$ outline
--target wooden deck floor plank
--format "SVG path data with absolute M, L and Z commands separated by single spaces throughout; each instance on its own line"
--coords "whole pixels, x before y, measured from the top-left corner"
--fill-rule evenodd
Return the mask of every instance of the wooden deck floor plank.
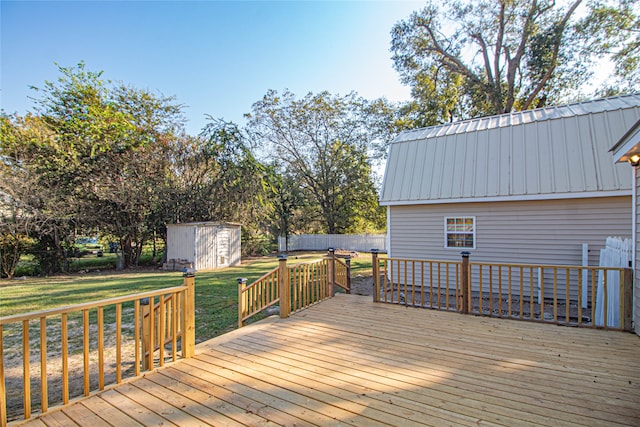
M 430 366 L 451 374 L 474 376 L 484 373 L 489 375 L 504 376 L 515 381 L 520 381 L 541 391 L 549 389 L 549 375 L 553 375 L 555 381 L 553 387 L 561 393 L 567 392 L 571 393 L 578 389 L 583 393 L 589 394 L 593 387 L 594 381 L 598 381 L 598 389 L 591 392 L 605 403 L 621 399 L 619 391 L 621 386 L 635 391 L 638 387 L 636 383 L 629 384 L 629 379 L 621 379 L 613 380 L 594 371 L 586 375 L 563 372 L 556 370 L 550 374 L 545 368 L 525 366 L 510 361 L 506 358 L 498 357 L 494 360 L 466 355 L 452 358 L 450 353 L 425 346 L 417 346 L 412 343 L 402 347 L 400 354 L 392 348 L 385 348 L 386 340 L 377 338 L 366 338 L 354 336 L 348 340 L 351 344 L 337 343 L 334 334 L 325 335 L 325 331 L 314 329 L 306 338 L 317 351 L 329 354 L 340 354 L 361 346 L 366 347 L 367 351 L 358 351 L 362 358 L 368 359 L 378 354 L 382 357 L 399 357 L 403 359 L 412 356 L 415 363 Z M 297 325 L 287 329 L 274 330 L 272 335 L 293 341 L 299 339 L 294 329 L 302 326 Z M 640 403 L 640 393 L 628 393 L 622 400 L 626 400 L 635 405 Z M 333 339 L 333 349 L 327 349 L 321 344 Z
M 206 393 L 191 386 L 190 383 L 184 383 L 177 379 L 164 375 L 160 372 L 157 372 L 146 377 L 149 381 L 153 381 L 164 388 L 172 391 L 205 407 L 210 409 L 216 413 L 232 419 L 242 425 L 266 427 L 275 427 L 277 424 L 251 412 L 247 412 L 244 408 L 233 405 L 225 401 L 210 393 Z
M 484 393 L 487 389 L 500 391 L 501 395 L 497 397 L 524 402 L 524 398 L 517 399 L 518 395 L 526 397 L 535 402 L 551 401 L 560 408 L 567 407 L 572 409 L 571 411 L 579 414 L 601 412 L 606 419 L 615 419 L 621 421 L 640 424 L 640 419 L 630 419 L 621 415 L 619 411 L 624 410 L 629 412 L 638 406 L 630 406 L 593 403 L 589 405 L 581 405 L 581 393 L 577 392 L 572 396 L 567 396 L 557 393 L 533 392 L 527 389 L 527 384 L 523 383 L 512 384 L 505 379 L 488 377 L 491 381 L 484 380 L 474 381 L 461 381 L 462 376 L 455 372 L 439 373 L 427 366 L 415 366 L 407 365 L 405 361 L 394 362 L 392 358 L 381 360 L 374 360 L 370 362 L 375 366 L 383 363 L 387 366 L 397 367 L 411 374 L 418 372 L 423 375 L 426 373 L 437 376 L 437 381 L 451 382 L 451 378 L 455 378 L 454 386 L 471 392 Z M 346 370 L 335 369 L 336 361 L 329 356 L 327 362 L 316 358 L 317 354 L 309 349 L 319 347 L 314 343 L 308 345 L 309 350 L 304 349 L 306 342 L 298 343 L 294 350 L 291 344 L 287 344 L 287 351 L 279 350 L 285 343 L 281 342 L 273 344 L 263 337 L 258 341 L 252 341 L 250 337 L 244 337 L 240 340 L 218 347 L 218 351 L 224 351 L 228 348 L 233 350 L 230 354 L 239 358 L 248 353 L 252 354 L 252 363 L 263 363 L 268 360 L 277 363 L 279 368 L 284 370 L 288 366 L 295 367 L 300 366 L 312 372 L 321 372 L 317 380 L 335 377 L 334 372 L 339 373 Z M 354 369 L 369 370 L 369 363 L 361 360 L 361 368 L 351 367 L 349 373 Z M 335 353 L 345 355 L 344 350 Z M 349 364 L 341 364 L 346 368 Z
M 312 362 L 295 358 L 289 359 L 278 357 L 278 351 L 272 351 L 268 353 L 252 350 L 250 345 L 242 345 L 242 349 L 237 349 L 235 345 L 229 343 L 219 347 L 218 350 L 227 354 L 234 360 L 245 359 L 251 362 L 265 366 L 264 372 L 274 376 L 283 375 L 293 375 L 299 377 L 301 382 L 328 386 L 335 390 L 344 390 L 350 394 L 342 397 L 360 401 L 364 404 L 369 404 L 379 410 L 418 421 L 428 419 L 430 425 L 439 425 L 444 422 L 449 422 L 459 426 L 495 425 L 479 418 L 475 418 L 449 411 L 430 405 L 427 399 L 411 399 L 399 397 L 397 391 L 384 390 L 380 387 L 376 389 L 371 381 L 367 381 L 352 375 L 343 373 L 334 369 L 335 365 L 325 366 Z
M 179 408 L 184 412 L 209 425 L 225 427 L 241 427 L 243 424 L 226 415 L 211 409 L 192 399 L 188 396 L 182 395 L 179 391 L 175 391 L 173 387 L 164 385 L 154 381 L 149 377 L 156 377 L 155 373 L 142 378 L 135 382 L 135 386 L 154 396 Z M 241 409 L 233 407 L 232 411 L 238 413 Z M 173 385 L 177 385 L 177 381 L 169 380 Z
M 412 425 L 493 426 L 640 426 L 640 370 L 637 362 L 640 351 L 640 338 L 632 334 L 475 316 L 387 304 L 373 304 L 370 297 L 340 295 L 285 319 L 271 318 L 197 345 L 195 358 L 182 360 L 80 401 L 79 405 L 51 411 L 26 425 L 94 427 L 100 420 L 119 425 L 157 425 L 300 426 L 408 426 Z
M 563 371 L 572 371 L 579 375 L 595 370 L 604 373 L 608 376 L 622 378 L 640 383 L 640 373 L 628 366 L 628 361 L 621 357 L 617 358 L 626 368 L 621 369 L 615 364 L 594 360 L 588 363 L 583 363 L 576 359 L 576 353 L 570 349 L 560 350 L 551 347 L 550 343 L 542 344 L 547 348 L 543 354 L 532 348 L 524 343 L 520 346 L 514 346 L 512 341 L 511 346 L 487 346 L 487 341 L 479 341 L 471 336 L 466 340 L 462 338 L 452 338 L 454 334 L 450 333 L 443 325 L 439 334 L 426 335 L 418 329 L 412 329 L 408 327 L 396 328 L 380 324 L 375 330 L 374 334 L 366 335 L 375 338 L 384 338 L 391 345 L 411 342 L 416 345 L 417 337 L 429 337 L 430 341 L 421 343 L 426 346 L 448 352 L 459 353 L 464 349 L 464 354 L 482 357 L 495 357 L 499 354 L 503 354 L 511 360 L 522 360 L 525 365 L 530 365 L 535 362 L 535 366 L 541 366 L 558 367 L 558 355 L 561 354 Z M 350 322 L 341 333 L 353 333 L 357 335 L 358 331 L 369 330 L 365 328 L 365 323 L 361 324 Z M 344 321 L 348 320 L 336 314 L 337 321 Z M 640 352 L 640 340 L 636 346 Z M 592 348 L 591 353 L 598 350 Z M 322 329 L 320 324 L 315 327 Z M 312 313 L 306 315 L 307 319 Z
M 414 389 L 419 393 L 424 393 L 428 390 L 430 398 L 439 399 L 438 392 L 445 393 L 443 400 L 453 400 L 445 394 L 454 395 L 456 400 L 467 400 L 468 407 L 479 406 L 492 400 L 487 398 L 487 393 L 495 398 L 492 402 L 495 407 L 484 406 L 485 411 L 495 410 L 497 414 L 514 417 L 523 407 L 527 407 L 528 415 L 528 421 L 533 421 L 538 425 L 544 425 L 548 418 L 556 418 L 550 425 L 560 425 L 563 421 L 572 426 L 584 416 L 578 411 L 568 414 L 563 413 L 564 405 L 559 405 L 549 399 L 545 399 L 546 407 L 537 407 L 538 403 L 535 399 L 528 398 L 517 400 L 518 396 L 514 396 L 508 393 L 500 393 L 480 387 L 476 390 L 469 390 L 454 383 L 450 385 L 451 380 L 443 382 L 434 381 L 430 378 L 424 378 L 423 372 L 413 371 L 401 373 L 402 369 L 384 362 L 376 364 L 370 364 L 358 368 L 354 366 L 342 365 L 351 372 L 359 370 L 366 372 L 362 375 L 373 381 L 384 376 L 388 381 L 392 379 L 396 381 L 393 386 L 400 390 Z M 481 402 L 474 402 L 472 396 L 478 396 L 474 393 L 484 394 Z M 233 343 L 228 343 L 219 348 L 215 355 L 221 358 L 218 352 L 228 348 Z M 305 361 L 292 360 L 288 363 L 306 365 Z M 236 353 L 230 356 L 230 361 L 241 355 Z M 554 410 L 553 416 L 549 417 L 549 410 Z M 585 417 L 584 425 L 588 425 L 589 419 Z M 583 412 L 590 412 L 588 408 L 582 408 Z M 512 409 L 511 413 L 507 413 L 508 409 Z
M 469 350 L 474 349 L 481 354 L 489 349 L 498 352 L 509 352 L 520 358 L 538 360 L 542 363 L 555 361 L 559 354 L 563 355 L 568 367 L 577 366 L 583 369 L 588 369 L 592 368 L 605 371 L 606 373 L 640 379 L 640 373 L 629 367 L 625 362 L 620 362 L 622 355 L 614 354 L 610 351 L 602 352 L 602 356 L 596 361 L 586 350 L 580 351 L 565 341 L 571 336 L 567 331 L 575 328 L 557 327 L 563 329 L 567 329 L 565 339 L 550 346 L 550 340 L 534 340 L 534 345 L 514 348 L 512 338 L 504 338 L 498 333 L 493 333 L 485 336 L 477 325 L 473 325 L 473 335 L 467 331 L 463 333 L 451 331 L 447 325 L 431 325 L 433 333 L 429 334 L 429 330 L 415 322 L 408 324 L 403 323 L 401 329 L 396 326 L 399 316 L 383 319 L 375 318 L 379 327 L 375 328 L 375 333 L 382 334 L 389 334 L 395 337 L 394 341 L 404 342 L 411 337 L 422 336 L 442 336 L 443 329 L 448 332 L 444 350 L 464 348 Z M 344 323 L 348 323 L 353 327 L 362 328 L 371 318 L 363 313 L 359 312 L 359 319 L 348 319 L 349 314 L 336 311 L 331 314 Z M 305 318 L 313 319 L 314 312 L 311 308 L 308 313 L 304 314 Z M 523 343 L 532 341 L 523 334 L 519 339 Z M 494 323 L 505 322 L 499 319 L 491 319 Z M 456 313 L 442 313 L 446 315 L 462 316 Z M 415 308 L 401 308 L 405 310 L 424 310 Z M 550 329 L 555 327 L 551 325 L 540 325 Z M 612 334 L 621 334 L 618 332 L 608 332 Z M 416 315 L 412 319 L 421 313 L 412 313 Z M 491 345 L 487 346 L 488 341 Z
M 198 373 L 201 377 L 209 379 L 223 387 L 287 413 L 318 426 L 338 426 L 342 425 L 333 415 L 321 412 L 324 408 L 312 405 L 313 409 L 309 409 L 308 400 L 286 390 L 278 390 L 274 387 L 263 387 L 266 385 L 251 378 L 243 378 L 226 369 L 222 369 L 199 359 L 186 359 L 180 365 L 180 370 L 185 369 L 188 365 L 202 371 Z
M 634 406 L 640 403 L 640 393 L 630 393 L 621 399 L 619 391 L 621 386 L 640 391 L 640 384 L 629 384 L 629 379 L 619 379 L 614 381 L 594 370 L 586 375 L 556 371 L 552 374 L 556 380 L 551 388 L 548 380 L 549 374 L 544 368 L 538 367 L 534 369 L 509 362 L 502 362 L 500 357 L 488 361 L 486 357 L 475 360 L 468 356 L 452 359 L 450 353 L 424 346 L 418 346 L 414 344 L 403 346 L 400 352 L 384 346 L 387 342 L 384 338 L 365 337 L 353 335 L 346 340 L 349 344 L 335 343 L 337 335 L 315 328 L 306 338 L 310 346 L 327 354 L 340 354 L 352 351 L 357 346 L 365 346 L 365 351 L 358 350 L 356 354 L 361 358 L 370 359 L 376 356 L 396 358 L 405 363 L 412 363 L 422 366 L 432 367 L 449 375 L 457 375 L 470 376 L 474 379 L 485 374 L 490 380 L 504 375 L 507 381 L 524 386 L 529 390 L 533 388 L 542 392 L 564 394 L 580 390 L 580 394 L 589 393 L 593 386 L 593 381 L 600 381 L 598 389 L 592 392 L 597 400 L 602 400 L 603 405 L 627 401 Z M 293 342 L 301 339 L 292 328 L 274 330 L 271 336 L 280 336 Z M 328 348 L 323 344 L 330 339 L 334 341 L 332 348 Z
M 290 364 L 285 361 L 273 362 L 273 366 L 267 362 L 271 360 L 268 355 L 262 355 L 256 358 L 247 357 L 249 349 L 245 348 L 244 352 L 225 352 L 226 347 L 219 347 L 220 351 L 230 356 L 226 361 L 241 359 L 250 362 L 252 367 L 256 364 L 260 365 L 259 370 L 267 375 L 283 379 L 293 376 L 299 378 L 300 383 L 309 384 L 313 387 L 331 394 L 344 401 L 350 401 L 367 406 L 378 411 L 378 415 L 372 414 L 377 420 L 390 423 L 394 425 L 404 422 L 412 421 L 432 425 L 438 425 L 435 420 L 424 421 L 429 417 L 440 420 L 439 424 L 445 421 L 454 422 L 459 425 L 480 425 L 481 419 L 466 417 L 444 411 L 435 411 L 429 408 L 415 404 L 411 405 L 399 401 L 393 393 L 386 393 L 378 392 L 361 384 L 337 379 L 325 370 L 316 371 L 301 364 L 299 365 L 309 369 L 297 368 L 295 364 Z M 389 401 L 395 401 L 391 405 Z
M 283 393 L 289 401 L 319 412 L 328 412 L 340 420 L 349 420 L 345 422 L 355 425 L 394 425 L 377 418 L 384 415 L 364 405 L 350 401 L 345 401 L 327 392 L 314 388 L 312 384 L 302 384 L 295 381 L 270 376 L 243 364 L 233 363 L 221 363 L 219 357 L 222 353 L 208 351 L 207 353 L 198 355 L 197 358 L 220 368 L 228 376 L 230 372 L 237 377 L 241 377 L 243 382 L 248 381 L 259 381 L 261 389 L 276 389 L 279 394 Z M 409 420 L 404 420 L 407 426 L 416 425 Z
M 441 408 L 462 414 L 469 417 L 474 417 L 486 420 L 492 423 L 507 425 L 514 425 L 515 421 L 520 421 L 524 424 L 533 426 L 540 425 L 552 425 L 550 424 L 529 422 L 518 417 L 513 417 L 509 410 L 504 410 L 496 407 L 497 413 L 486 409 L 490 406 L 484 402 L 480 402 L 463 396 L 456 396 L 427 388 L 419 390 L 413 385 L 409 385 L 398 380 L 391 378 L 394 372 L 385 372 L 385 378 L 373 378 L 375 375 L 362 372 L 363 379 L 373 381 L 377 380 L 392 390 L 403 393 L 409 390 L 422 394 L 431 399 L 432 404 L 436 405 Z M 220 361 L 224 359 L 223 354 L 215 350 L 210 350 L 203 357 L 210 358 L 211 363 L 224 364 Z M 267 377 L 266 373 L 261 375 Z M 276 383 L 279 381 L 272 380 Z
M 98 395 L 80 401 L 79 403 L 113 426 L 141 426 L 141 424 L 103 399 Z M 72 419 L 74 418 L 69 414 Z
M 161 426 L 165 427 L 170 426 L 176 426 L 176 424 L 172 423 L 168 420 L 160 416 L 146 407 L 141 405 L 115 390 L 111 389 L 99 394 L 102 399 L 119 408 L 144 426 Z
M 19 425 L 22 427 L 45 427 L 47 426 L 43 421 L 38 418 L 35 418 Z
M 239 407 L 248 412 L 253 413 L 272 421 L 279 425 L 295 425 L 301 427 L 309 427 L 313 425 L 305 421 L 278 410 L 262 403 L 248 398 L 232 391 L 225 389 L 214 383 L 207 381 L 200 377 L 186 373 L 185 371 L 177 369 L 173 366 L 161 371 L 161 374 L 189 384 L 195 389 L 199 390 L 205 393 L 210 393 L 223 400 L 231 404 Z
M 154 412 L 160 416 L 177 425 L 182 426 L 198 426 L 204 424 L 200 420 L 194 417 L 169 403 L 158 398 L 133 385 L 137 380 L 130 383 L 123 384 L 117 387 L 117 391 L 123 394 L 132 400 Z
M 69 427 L 78 425 L 74 421 L 61 411 L 56 410 L 47 413 L 46 416 L 41 417 L 41 421 L 49 427 Z
M 462 315 L 456 312 L 446 312 L 415 307 L 406 307 L 383 303 L 372 306 L 365 297 L 358 301 L 353 301 L 338 295 L 328 313 L 342 315 L 353 312 L 362 313 L 375 313 L 375 317 L 385 324 L 385 319 L 397 317 L 397 309 L 403 310 L 406 318 L 412 319 L 411 324 L 425 327 L 429 330 L 437 329 L 438 325 L 445 323 L 448 329 L 465 333 L 471 319 L 477 332 L 493 338 L 519 339 L 524 336 L 531 340 L 545 341 L 566 338 L 567 330 L 571 330 L 571 345 L 587 349 L 591 347 L 595 335 L 606 338 L 606 347 L 625 353 L 633 354 L 633 350 L 628 348 L 629 338 L 634 335 L 615 331 L 605 331 L 596 329 L 559 326 L 552 324 L 515 320 L 504 326 L 504 319 L 467 315 Z M 411 310 L 425 311 L 416 318 L 412 315 Z M 500 331 L 496 336 L 495 331 Z
M 322 351 L 326 350 L 326 348 L 318 346 L 319 345 L 313 346 L 316 348 L 320 348 L 319 352 L 320 351 Z M 371 352 L 364 351 L 363 353 L 367 354 L 371 354 Z M 329 352 L 332 350 L 328 350 Z M 370 357 L 374 357 L 376 356 L 372 356 Z M 591 408 L 587 409 L 590 410 L 590 409 Z M 615 408 L 614 409 L 615 411 Z
M 483 338 L 504 339 L 510 342 L 524 338 L 542 343 L 556 340 L 558 345 L 566 344 L 571 347 L 586 351 L 591 349 L 595 337 L 603 341 L 603 345 L 610 349 L 623 354 L 633 355 L 636 351 L 629 347 L 629 342 L 635 338 L 633 334 L 587 328 L 568 327 L 542 323 L 516 320 L 505 323 L 505 319 L 463 315 L 456 312 L 445 312 L 414 307 L 405 307 L 388 304 L 376 304 L 374 308 L 366 299 L 354 302 L 343 297 L 336 297 L 337 304 L 333 304 L 330 310 L 331 314 L 343 315 L 350 312 L 357 312 L 359 316 L 368 317 L 366 313 L 374 313 L 374 317 L 382 323 L 386 323 L 385 319 L 397 317 L 397 308 L 404 310 L 406 315 L 413 320 L 411 324 L 427 330 L 438 330 L 439 325 L 446 324 L 447 329 L 465 333 L 469 325 L 468 319 L 472 319 L 475 333 L 482 334 Z M 417 317 L 411 315 L 411 310 L 425 311 Z M 611 360 L 615 362 L 615 357 L 613 352 Z

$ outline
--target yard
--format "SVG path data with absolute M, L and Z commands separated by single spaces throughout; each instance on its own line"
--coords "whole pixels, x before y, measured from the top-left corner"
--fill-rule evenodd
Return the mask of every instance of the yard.
M 16 279 L 0 281 L 0 317 L 70 305 L 180 285 L 182 281 L 182 273 L 147 269 L 118 272 L 114 270 L 96 270 L 89 272 L 49 277 L 23 277 Z M 202 342 L 237 328 L 237 278 L 244 277 L 250 283 L 278 265 L 276 257 L 261 257 L 244 261 L 241 266 L 196 273 L 196 342 Z M 3 329 L 5 364 L 10 415 L 13 407 L 21 409 L 21 385 L 22 365 L 21 323 L 6 325 Z M 80 395 L 82 386 L 82 339 L 80 331 L 81 317 L 69 318 L 70 354 L 70 373 L 77 372 L 78 383 L 71 394 Z M 49 321 L 47 328 L 49 374 L 58 375 L 61 350 L 59 321 Z M 352 260 L 352 278 L 371 276 L 371 257 L 366 253 Z M 323 256 L 324 252 L 291 253 L 288 260 L 289 264 L 317 259 Z M 32 358 L 37 357 L 39 326 L 37 322 L 30 322 L 30 346 L 32 350 Z M 128 326 L 128 330 L 133 336 L 133 305 L 123 305 L 123 322 Z M 105 311 L 105 323 L 109 324 L 115 314 L 111 311 Z M 39 375 L 39 367 L 33 363 L 31 369 L 34 379 Z M 123 347 L 123 354 L 133 353 L 132 343 Z M 38 390 L 32 388 L 34 404 L 38 402 Z M 49 386 L 53 396 L 57 395 L 55 381 Z M 95 313 L 92 311 L 90 323 L 95 325 Z M 107 348 L 112 347 L 109 335 L 106 344 Z M 354 280 L 356 286 L 365 280 Z

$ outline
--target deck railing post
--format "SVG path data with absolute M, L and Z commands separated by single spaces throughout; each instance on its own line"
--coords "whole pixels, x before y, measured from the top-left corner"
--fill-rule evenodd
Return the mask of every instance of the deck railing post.
M 183 274 L 183 284 L 187 287 L 185 297 L 186 302 L 184 315 L 185 321 L 185 326 L 183 332 L 183 341 L 182 352 L 184 358 L 190 358 L 194 356 L 195 350 L 195 274 L 192 272 L 188 272 Z
M 460 301 L 460 312 L 463 314 L 467 314 L 469 311 L 469 306 L 468 308 L 470 298 L 469 279 L 469 257 L 470 253 L 465 251 L 461 253 L 462 258 L 461 269 L 461 278 Z
M 372 259 L 373 288 L 373 302 L 379 302 L 380 296 L 380 282 L 378 253 L 378 249 L 371 249 Z
M 148 319 L 146 318 L 151 316 L 151 305 L 150 298 L 142 298 L 140 302 L 142 329 L 142 367 L 143 371 L 150 370 L 152 365 L 149 364 L 149 356 L 146 356 L 148 351 L 153 362 L 153 352 L 150 347 L 151 335 L 150 324 Z
M 280 300 L 280 318 L 286 318 L 289 316 L 291 308 L 291 303 L 290 298 L 291 292 L 287 263 L 287 255 L 282 254 L 278 255 L 279 263 L 278 280 L 278 284 Z
M 351 285 L 351 260 L 350 256 L 346 256 L 345 260 L 346 268 L 346 293 L 350 295 Z
M 245 300 L 243 297 L 243 290 L 246 285 L 247 279 L 245 278 L 237 278 L 238 288 L 238 327 L 240 328 L 244 326 L 244 316 L 247 310 L 247 304 L 245 304 Z
M 632 331 L 633 305 L 633 270 L 630 268 L 624 268 L 623 279 L 624 283 L 623 290 L 623 297 L 621 300 L 623 305 L 622 310 L 624 322 L 621 326 L 622 326 L 625 331 Z
M 333 291 L 335 280 L 335 248 L 328 248 L 329 255 L 328 266 L 328 273 L 327 288 L 326 293 L 327 297 L 334 297 Z
M 6 427 L 7 423 L 7 416 L 6 409 L 7 411 L 6 390 L 5 382 L 4 363 L 3 336 L 3 327 L 0 323 L 0 427 Z

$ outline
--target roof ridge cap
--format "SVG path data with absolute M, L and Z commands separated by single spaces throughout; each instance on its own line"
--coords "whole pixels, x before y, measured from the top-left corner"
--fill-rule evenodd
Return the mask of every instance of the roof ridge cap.
M 452 122 L 406 130 L 399 134 L 408 134 L 428 130 L 432 132 L 438 129 L 464 125 L 485 120 L 496 119 L 497 121 L 501 118 L 520 116 L 528 113 L 534 115 L 538 112 L 549 112 L 567 110 L 580 105 L 592 104 L 615 99 L 634 98 L 638 98 L 638 103 L 637 107 L 640 107 L 640 92 L 600 98 L 554 106 L 548 106 L 531 109 L 480 117 L 471 118 Z M 560 117 L 552 117 L 548 114 L 543 117 L 536 117 L 529 123 L 556 119 Z M 574 113 L 570 115 L 574 116 L 593 114 L 593 110 L 582 113 Z M 601 112 L 612 111 L 624 108 L 623 106 L 618 106 L 617 108 L 605 109 L 596 112 Z M 503 126 L 512 126 L 510 121 Z

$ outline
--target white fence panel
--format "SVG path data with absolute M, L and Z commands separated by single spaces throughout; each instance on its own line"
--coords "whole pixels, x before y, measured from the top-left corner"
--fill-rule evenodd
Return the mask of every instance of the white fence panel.
M 386 244 L 387 240 L 386 235 L 363 235 L 309 234 L 303 235 L 289 235 L 288 248 L 289 251 L 307 250 L 325 250 L 331 248 L 364 252 L 368 252 L 372 249 L 378 249 L 381 251 L 386 251 Z M 285 252 L 287 249 L 286 240 L 281 235 L 278 239 L 279 252 Z
M 600 266 L 613 267 L 623 267 L 628 268 L 632 255 L 632 241 L 629 239 L 623 239 L 619 237 L 607 237 L 605 248 L 600 251 Z M 607 326 L 616 327 L 620 327 L 620 274 L 616 271 L 611 271 L 607 273 Z M 604 275 L 601 270 L 598 277 L 595 324 L 598 326 L 604 326 Z

